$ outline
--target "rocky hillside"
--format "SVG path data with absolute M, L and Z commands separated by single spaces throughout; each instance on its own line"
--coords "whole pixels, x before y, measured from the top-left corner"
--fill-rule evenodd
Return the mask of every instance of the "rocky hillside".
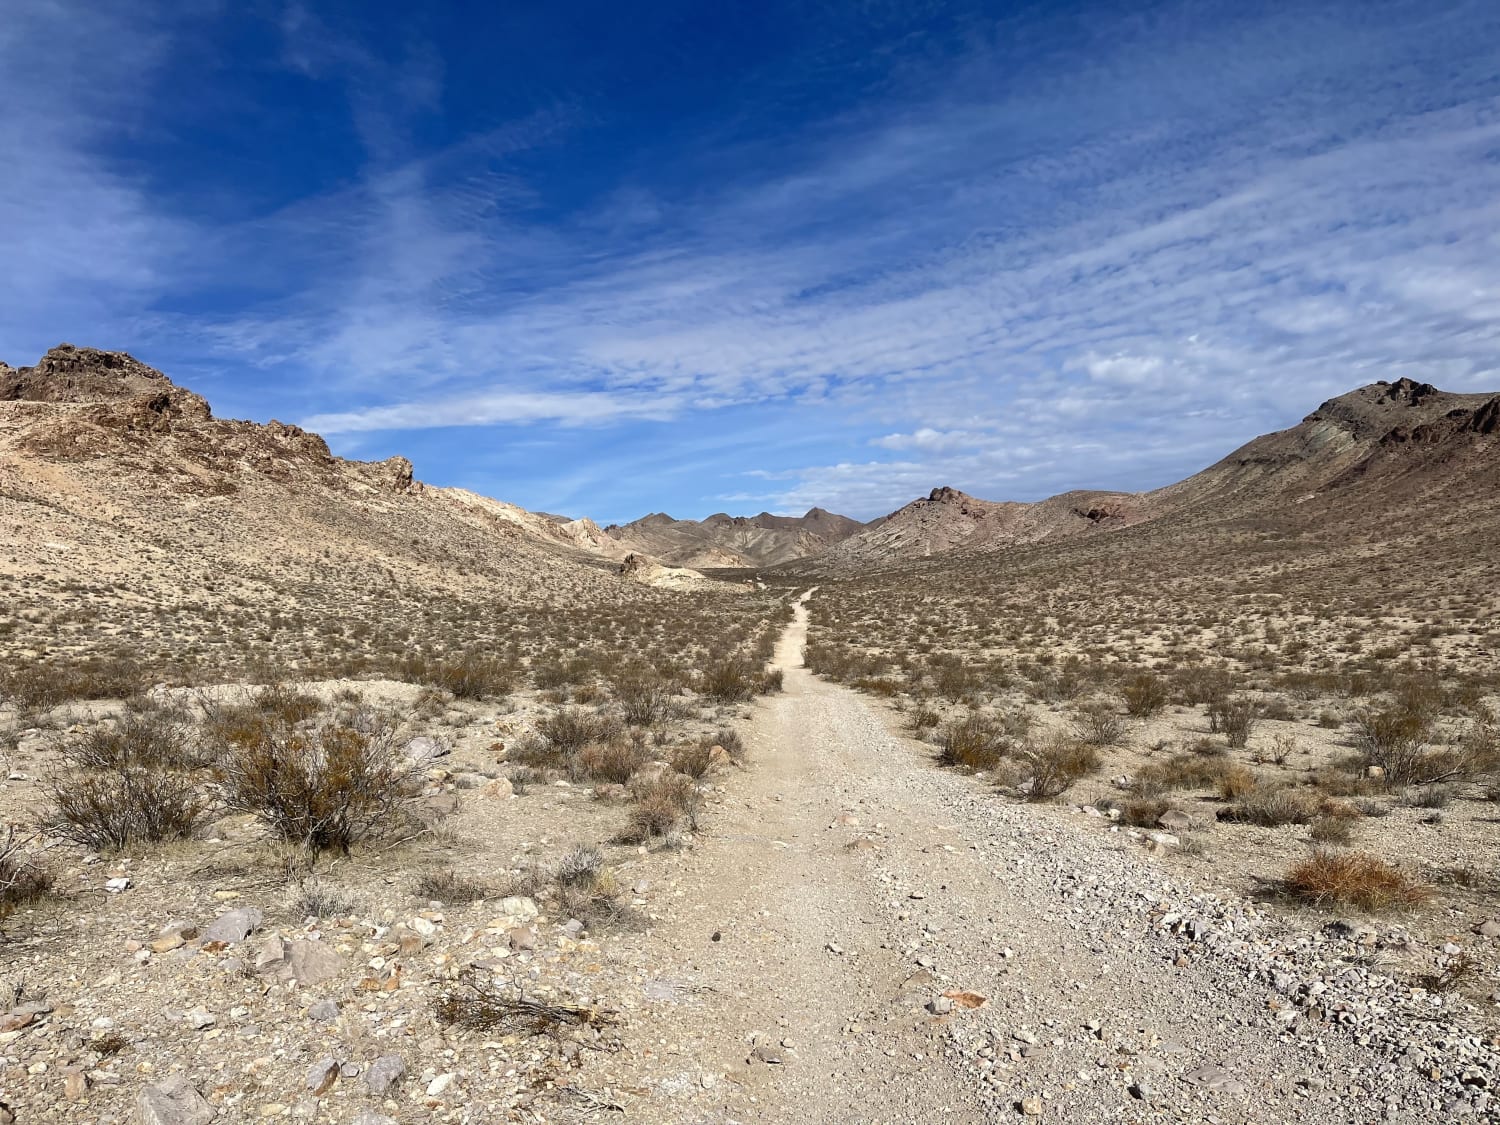
M 734 517 L 720 512 L 701 521 L 678 520 L 659 512 L 624 525 L 611 525 L 604 530 L 605 536 L 629 552 L 645 554 L 670 565 L 700 568 L 773 566 L 816 555 L 860 532 L 866 525 L 816 507 L 799 517 L 777 516 L 764 512 L 754 517 Z
M 562 522 L 466 491 L 424 486 L 405 457 L 364 463 L 334 457 L 321 437 L 292 425 L 216 419 L 204 399 L 127 355 L 62 344 L 29 368 L 0 367 L 0 599 L 0 653 L 27 660 L 109 650 L 202 665 L 224 657 L 336 655 L 345 629 L 390 629 L 390 648 L 442 603 L 455 621 L 476 620 L 472 606 L 535 607 L 642 601 L 669 596 L 621 576 L 602 554 L 621 553 L 590 521 Z
M 1165 488 L 1143 493 L 1073 491 L 1031 504 L 982 500 L 948 487 L 940 488 L 843 541 L 804 567 L 809 570 L 852 573 L 960 550 L 990 552 L 1034 544 L 1086 538 L 1144 524 L 1175 526 L 1183 520 L 1219 520 L 1280 512 L 1290 505 L 1305 505 L 1335 520 L 1344 512 L 1373 511 L 1413 497 L 1443 495 L 1451 508 L 1477 502 L 1500 469 L 1500 394 L 1454 394 L 1409 379 L 1371 384 L 1326 402 L 1296 426 L 1256 438 L 1198 474 Z

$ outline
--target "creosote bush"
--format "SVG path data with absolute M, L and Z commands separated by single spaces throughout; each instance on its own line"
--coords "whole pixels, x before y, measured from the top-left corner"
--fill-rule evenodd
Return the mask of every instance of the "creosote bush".
M 1373 912 L 1400 907 L 1413 907 L 1429 901 L 1433 895 L 1430 888 L 1411 879 L 1379 858 L 1366 853 L 1340 851 L 1336 852 L 1319 849 L 1290 869 L 1285 878 L 1285 888 L 1294 897 L 1315 906 L 1350 906 Z
M 1170 695 L 1169 686 L 1165 680 L 1153 672 L 1145 671 L 1131 676 L 1122 684 L 1121 691 L 1129 715 L 1138 718 L 1147 718 L 1156 714 L 1166 706 Z
M 1223 734 L 1230 748 L 1244 749 L 1260 717 L 1260 708 L 1254 700 L 1245 696 L 1234 695 L 1218 698 L 1210 702 L 1207 710 L 1211 732 Z
M 21 835 L 16 826 L 8 826 L 0 836 L 0 926 L 18 908 L 43 897 L 52 888 L 52 878 L 31 853 L 29 839 Z
M 1113 704 L 1104 700 L 1095 700 L 1079 708 L 1074 724 L 1078 739 L 1094 747 L 1115 746 L 1124 739 L 1125 723 Z
M 1289 788 L 1280 788 L 1253 792 L 1218 812 L 1218 820 L 1250 824 L 1262 827 L 1278 827 L 1291 824 L 1308 824 L 1318 812 L 1318 803 L 1312 796 Z
M 1062 794 L 1078 780 L 1099 768 L 1099 757 L 1096 749 L 1088 743 L 1072 739 L 1057 738 L 1030 749 L 1024 754 L 1032 774 L 1026 794 L 1027 800 L 1035 802 L 1050 800 Z
M 617 784 L 626 784 L 649 759 L 648 752 L 638 743 L 618 738 L 610 742 L 585 746 L 572 760 L 576 768 L 572 771 L 578 776 L 593 780 Z
M 182 770 L 202 760 L 190 747 L 182 722 L 164 711 L 128 711 L 114 725 L 96 727 L 62 746 L 61 770 L 44 779 L 40 787 L 49 804 L 40 824 L 51 834 L 94 850 L 117 850 L 135 843 L 159 843 L 191 836 L 207 808 L 192 777 Z
M 331 850 L 346 853 L 354 843 L 392 829 L 405 809 L 411 769 L 396 749 L 393 730 L 382 720 L 365 712 L 351 721 L 337 720 L 309 730 L 267 721 L 228 744 L 217 771 L 228 807 L 255 815 L 275 836 L 315 851 Z

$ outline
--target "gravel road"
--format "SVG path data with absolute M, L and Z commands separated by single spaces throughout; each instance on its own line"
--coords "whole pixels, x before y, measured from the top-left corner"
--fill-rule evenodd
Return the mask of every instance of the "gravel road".
M 1460 1087 L 1455 1067 L 1436 1083 L 1396 1056 L 1392 1036 L 1366 1027 L 1359 1002 L 1343 1020 L 1335 988 L 1299 998 L 1274 959 L 1291 942 L 1285 927 L 1249 903 L 1222 903 L 1175 884 L 1123 835 L 1088 831 L 1005 800 L 974 779 L 935 768 L 922 746 L 893 731 L 891 717 L 864 696 L 816 679 L 802 666 L 807 614 L 801 605 L 777 652 L 786 691 L 761 703 L 746 733 L 752 760 L 675 876 L 669 904 L 638 950 L 657 973 L 643 1033 L 651 1049 L 635 1053 L 631 1118 L 663 1122 L 970 1122 L 995 1120 L 1281 1122 L 1435 1121 L 1488 1115 L 1488 1072 Z

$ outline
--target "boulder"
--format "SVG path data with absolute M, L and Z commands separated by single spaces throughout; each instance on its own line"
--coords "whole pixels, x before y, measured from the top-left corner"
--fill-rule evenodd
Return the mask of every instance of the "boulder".
M 142 1090 L 137 1096 L 130 1125 L 207 1125 L 216 1115 L 215 1109 L 193 1086 L 185 1076 L 177 1075 Z
M 241 907 L 222 914 L 202 930 L 200 936 L 204 943 L 218 942 L 233 943 L 243 941 L 262 924 L 263 912 L 253 907 Z

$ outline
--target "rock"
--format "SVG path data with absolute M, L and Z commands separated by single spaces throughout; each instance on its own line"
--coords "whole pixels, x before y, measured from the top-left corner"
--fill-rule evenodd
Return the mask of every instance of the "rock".
M 403 751 L 409 762 L 415 765 L 421 765 L 451 754 L 451 749 L 443 739 L 427 736 L 418 736 L 406 743 Z
M 1385 777 L 1386 771 L 1384 767 L 1376 765 L 1366 766 L 1365 776 L 1370 779 L 1380 779 Z
M 1373 945 L 1377 939 L 1377 933 L 1374 928 L 1354 920 L 1348 919 L 1340 919 L 1328 924 L 1325 929 L 1331 936 L 1364 945 Z
M 1022 1114 L 1026 1116 L 1042 1116 L 1044 1109 L 1044 1105 L 1042 1099 L 1037 1096 L 1031 1096 L 1023 1099 L 1020 1103 L 1020 1109 Z
M 426 1086 L 426 1095 L 430 1097 L 439 1097 L 446 1092 L 456 1079 L 456 1075 L 450 1071 L 439 1075 Z
M 484 788 L 490 783 L 490 779 L 481 774 L 472 772 L 459 773 L 454 779 L 456 787 L 462 790 L 476 790 Z
M 479 795 L 484 798 L 497 800 L 509 798 L 514 795 L 514 785 L 508 778 L 496 778 L 488 781 L 481 789 Z
M 1172 847 L 1176 847 L 1180 845 L 1180 838 L 1172 833 L 1157 831 L 1148 834 L 1148 838 L 1153 845 L 1163 848 Z
M 286 944 L 284 960 L 269 963 L 259 971 L 273 974 L 280 980 L 293 982 L 302 987 L 308 987 L 326 982 L 338 976 L 345 967 L 344 959 L 324 942 L 313 940 L 296 940 Z
M 759 1062 L 769 1065 L 784 1065 L 784 1057 L 778 1049 L 768 1045 L 761 1045 L 754 1048 L 751 1053 L 750 1061 Z
M 508 933 L 508 937 L 510 948 L 515 951 L 533 951 L 537 948 L 538 932 L 534 926 L 521 926 L 511 928 Z
M 193 1086 L 186 1076 L 177 1075 L 144 1089 L 137 1096 L 130 1125 L 207 1125 L 216 1115 L 215 1109 Z
M 261 911 L 253 907 L 240 907 L 221 915 L 203 929 L 200 936 L 204 943 L 217 942 L 234 943 L 243 941 L 262 924 L 263 916 Z
M 322 1096 L 334 1085 L 340 1074 L 340 1063 L 331 1055 L 325 1055 L 313 1063 L 307 1072 L 306 1087 L 314 1096 Z
M 65 1072 L 64 1081 L 64 1098 L 69 1101 L 80 1101 L 86 1096 L 89 1086 L 89 1080 L 85 1072 L 80 1067 L 71 1067 Z
M 1168 809 L 1157 819 L 1157 826 L 1170 832 L 1183 832 L 1191 829 L 1193 825 L 1192 819 L 1187 813 L 1174 809 Z
M 539 913 L 538 907 L 532 898 L 524 896 L 509 896 L 500 900 L 497 905 L 500 913 L 524 923 L 536 918 Z
M 942 993 L 943 997 L 959 1007 L 972 1010 L 984 1007 L 988 1002 L 984 995 L 971 990 L 957 989 L 949 989 Z
M 132 885 L 132 881 L 127 877 L 117 877 L 106 880 L 104 886 L 107 893 L 114 894 L 122 893 Z
M 927 1006 L 930 1012 L 935 1015 L 942 1016 L 951 1013 L 954 1007 L 954 1003 L 952 999 L 945 996 L 938 996 L 930 999 Z
M 1492 939 L 1500 936 L 1500 920 L 1491 919 L 1480 923 L 1473 928 L 1473 932 L 1479 936 Z
M 204 1030 L 215 1025 L 216 1021 L 215 1015 L 204 1008 L 198 1007 L 189 1011 L 185 1017 L 187 1023 L 196 1030 Z
M 363 1075 L 363 1082 L 370 1091 L 378 1096 L 384 1096 L 406 1073 L 406 1065 L 400 1055 L 385 1055 L 375 1060 Z
M 363 1110 L 352 1121 L 349 1125 L 398 1125 L 395 1119 L 375 1112 L 371 1110 Z
M 308 1018 L 318 1022 L 331 1022 L 337 1020 L 339 1016 L 339 1008 L 336 1002 L 330 999 L 324 999 L 312 1004 L 308 1010 Z
M 285 943 L 279 936 L 274 934 L 266 937 L 262 943 L 256 957 L 255 965 L 257 972 L 264 972 L 270 968 L 281 963 L 285 959 L 286 953 Z
M 1246 1086 L 1220 1067 L 1209 1065 L 1194 1070 L 1184 1076 L 1184 1081 L 1211 1091 L 1235 1094 L 1242 1094 L 1246 1092 Z

